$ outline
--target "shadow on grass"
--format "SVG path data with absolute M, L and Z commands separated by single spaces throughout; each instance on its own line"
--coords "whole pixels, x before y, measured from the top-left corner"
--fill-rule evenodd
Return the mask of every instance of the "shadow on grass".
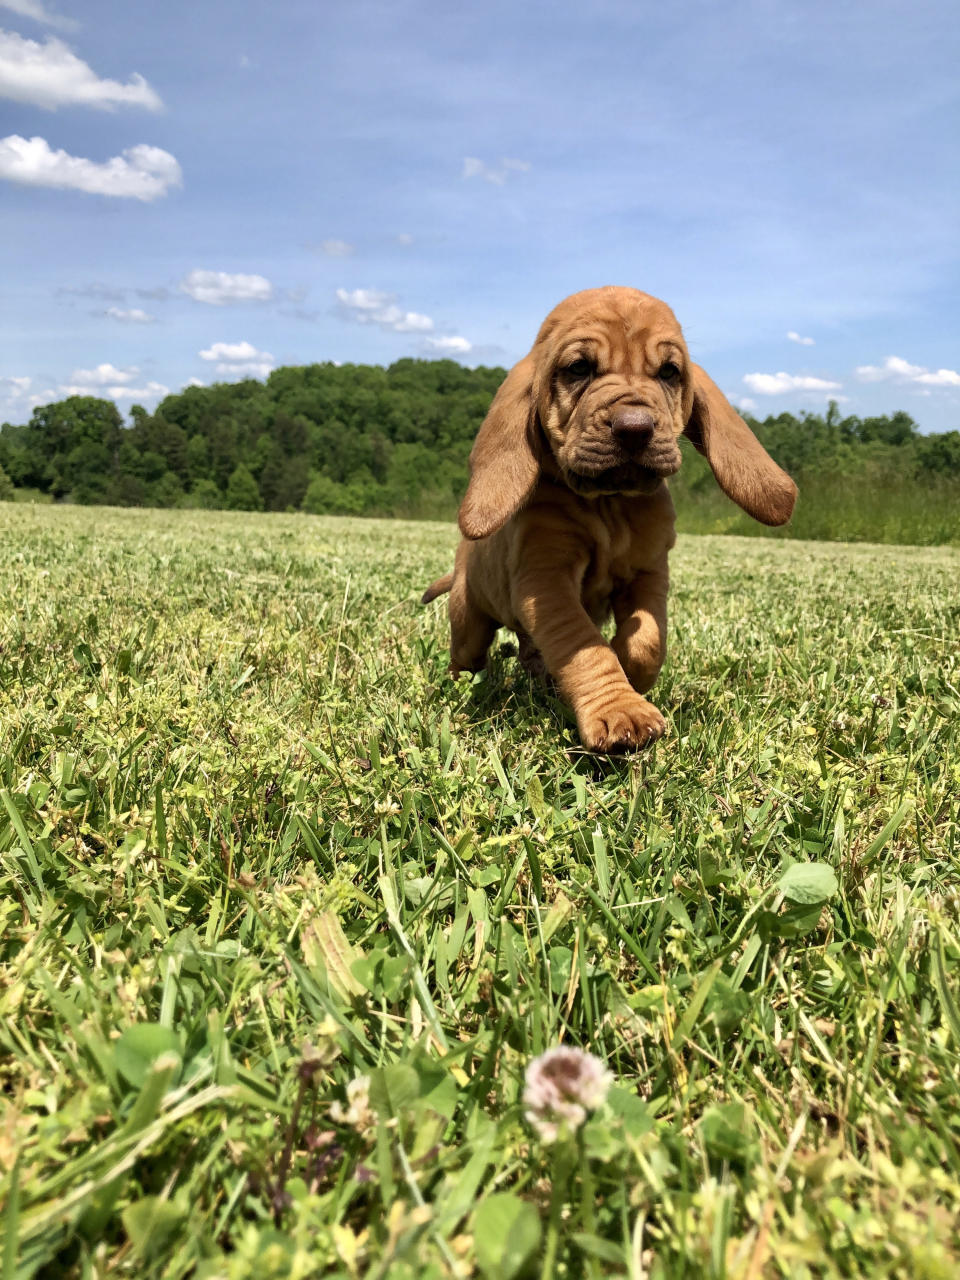
M 622 779 L 625 783 L 639 768 L 652 764 L 656 757 L 656 743 L 633 751 L 606 755 L 588 751 L 580 741 L 573 711 L 561 697 L 552 678 L 531 675 L 519 660 L 516 642 L 505 641 L 490 651 L 486 667 L 468 688 L 463 706 L 475 725 L 486 720 L 504 740 L 515 743 L 519 737 L 539 744 L 545 735 L 569 759 L 574 771 L 594 780 Z

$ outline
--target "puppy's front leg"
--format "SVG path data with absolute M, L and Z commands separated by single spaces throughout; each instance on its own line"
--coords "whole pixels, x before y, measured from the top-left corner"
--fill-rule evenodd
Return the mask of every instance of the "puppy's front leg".
M 616 628 L 612 646 L 631 685 L 640 693 L 646 693 L 656 681 L 666 655 L 668 573 L 667 556 L 665 552 L 661 561 L 651 570 L 642 572 L 615 597 L 613 606 Z
M 616 752 L 634 749 L 662 736 L 667 726 L 658 710 L 632 688 L 616 656 L 582 606 L 579 589 L 582 572 L 569 572 L 554 565 L 519 570 L 513 584 L 513 603 L 518 618 L 538 648 L 546 666 L 575 712 L 580 735 L 587 749 L 599 752 Z

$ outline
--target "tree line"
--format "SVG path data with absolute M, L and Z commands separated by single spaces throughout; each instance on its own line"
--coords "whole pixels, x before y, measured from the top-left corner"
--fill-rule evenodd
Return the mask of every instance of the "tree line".
M 113 401 L 79 395 L 36 408 L 28 424 L 0 427 L 0 498 L 20 495 L 75 503 L 450 518 L 466 486 L 468 449 L 506 371 L 499 368 L 467 368 L 453 361 L 403 359 L 389 366 L 317 364 L 277 369 L 266 379 L 188 388 L 164 398 L 152 413 L 134 404 L 127 426 Z M 882 473 L 907 486 L 931 481 L 960 486 L 960 430 L 925 436 L 904 411 L 876 417 L 843 416 L 834 402 L 824 414 L 781 414 L 749 422 L 774 459 L 802 482 L 805 476 Z M 686 465 L 670 487 L 693 498 L 711 481 L 705 465 L 688 449 Z

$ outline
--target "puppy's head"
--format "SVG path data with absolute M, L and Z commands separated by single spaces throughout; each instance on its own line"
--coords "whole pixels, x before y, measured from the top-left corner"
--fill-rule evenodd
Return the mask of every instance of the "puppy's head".
M 651 493 L 680 466 L 679 436 L 684 433 L 707 458 L 722 489 L 748 513 L 766 524 L 784 524 L 792 512 L 796 489 L 789 477 L 771 460 L 748 427 L 703 370 L 691 363 L 677 319 L 663 301 L 629 288 L 608 287 L 576 293 L 559 304 L 544 321 L 530 354 L 513 368 L 497 394 L 471 451 L 471 480 L 460 510 L 460 530 L 469 538 L 484 537 L 498 529 L 527 501 L 543 472 L 584 496 Z
M 586 495 L 650 493 L 679 468 L 681 460 L 677 439 L 685 427 L 684 397 L 689 401 L 689 359 L 680 327 L 668 306 L 658 300 L 633 290 L 610 288 L 573 295 L 554 309 L 542 326 L 534 348 L 541 376 L 536 397 L 537 418 L 560 478 L 573 490 Z

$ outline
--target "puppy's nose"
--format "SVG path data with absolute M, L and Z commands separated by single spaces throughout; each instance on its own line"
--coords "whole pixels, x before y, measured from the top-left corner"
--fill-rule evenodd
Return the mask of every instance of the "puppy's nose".
M 643 446 L 652 438 L 656 424 L 656 419 L 650 411 L 638 406 L 625 406 L 616 410 L 611 419 L 611 430 L 621 443 L 637 447 Z

